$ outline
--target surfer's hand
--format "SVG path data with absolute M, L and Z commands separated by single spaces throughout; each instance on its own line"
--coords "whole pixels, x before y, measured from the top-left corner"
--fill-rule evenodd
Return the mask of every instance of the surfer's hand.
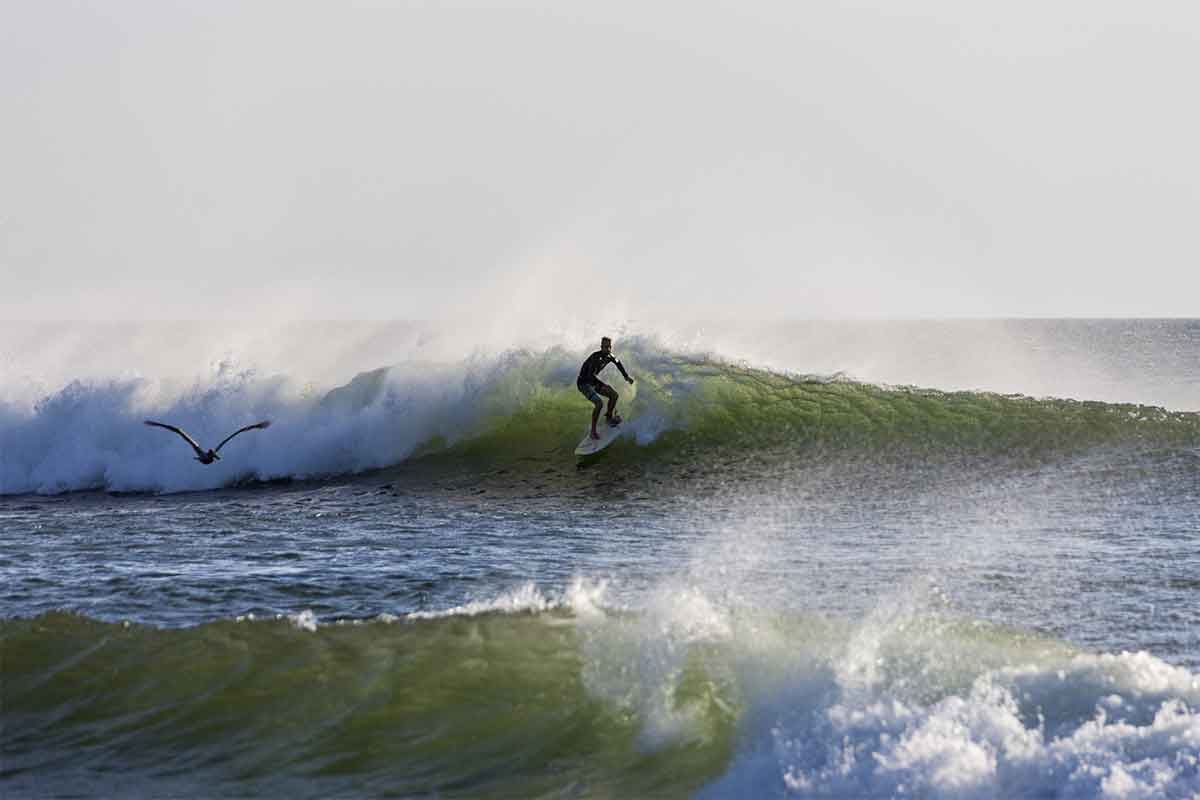
M 634 382 L 634 378 L 630 376 L 627 376 L 627 382 L 632 385 Z

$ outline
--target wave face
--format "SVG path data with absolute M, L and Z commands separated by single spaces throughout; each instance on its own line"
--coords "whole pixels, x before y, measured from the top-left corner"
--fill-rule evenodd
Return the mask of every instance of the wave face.
M 663 588 L 638 612 L 606 607 L 604 585 L 577 581 L 555 597 L 529 585 L 494 600 L 437 613 L 318 625 L 310 612 L 273 620 L 224 620 L 179 630 L 107 623 L 63 612 L 0 622 L 5 738 L 0 783 L 18 794 L 196 793 L 319 796 L 350 793 L 451 797 L 571 795 L 625 797 L 915 796 L 992 797 L 1194 797 L 1200 790 L 1200 677 L 1144 653 L 1084 654 L 1053 640 L 901 606 L 855 623 L 723 608 L 694 588 Z
M 0 494 L 51 493 L 77 490 L 172 491 L 210 489 L 237 483 L 358 473 L 430 456 L 483 464 L 567 457 L 583 431 L 590 409 L 573 387 L 579 354 L 554 348 L 466 360 L 452 365 L 404 364 L 363 373 L 345 385 L 321 394 L 286 377 L 227 371 L 208 383 L 183 387 L 139 378 L 77 381 L 29 406 L 0 402 Z M 630 422 L 621 445 L 610 449 L 612 458 L 634 460 L 721 450 L 749 455 L 767 450 L 786 454 L 815 446 L 872 452 L 895 447 L 933 452 L 1046 453 L 1106 445 L 1195 446 L 1200 442 L 1200 414 L 1144 406 L 872 385 L 835 376 L 806 376 L 752 368 L 711 356 L 678 353 L 649 340 L 629 339 L 622 356 L 638 382 L 629 388 L 616 378 Z M 221 461 L 204 468 L 195 463 L 186 444 L 168 432 L 144 428 L 144 418 L 169 420 L 209 447 L 243 424 L 262 418 L 274 420 L 270 431 L 245 433 L 223 449 Z

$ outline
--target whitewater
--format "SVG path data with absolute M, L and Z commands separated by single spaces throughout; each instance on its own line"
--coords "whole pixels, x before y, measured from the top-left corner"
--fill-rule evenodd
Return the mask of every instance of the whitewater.
M 713 324 L 673 330 L 630 322 L 605 328 L 636 384 L 611 376 L 629 422 L 619 441 L 592 460 L 572 456 L 590 410 L 573 379 L 599 332 L 560 328 L 517 339 L 429 324 L 318 324 L 218 335 L 199 324 L 91 325 L 4 323 L 0 367 L 0 788 L 3 796 L 876 797 L 1200 797 L 1200 322 L 1192 320 L 1020 320 L 983 322 Z M 143 426 L 145 418 L 178 424 L 208 448 L 241 425 L 270 418 L 271 428 L 239 435 L 206 467 L 176 435 Z

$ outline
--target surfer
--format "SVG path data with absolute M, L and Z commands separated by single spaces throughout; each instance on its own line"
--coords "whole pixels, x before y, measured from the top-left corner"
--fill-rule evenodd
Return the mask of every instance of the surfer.
M 619 396 L 615 390 L 598 378 L 598 373 L 610 363 L 615 364 L 621 374 L 630 385 L 635 381 L 626 371 L 621 362 L 612 355 L 612 343 L 610 337 L 602 337 L 600 350 L 594 352 L 583 362 L 577 381 L 577 388 L 594 406 L 591 422 L 591 439 L 600 439 L 596 427 L 603 404 L 601 396 L 608 397 L 608 407 L 605 416 L 610 426 L 620 425 L 621 417 L 614 413 Z
M 268 428 L 271 421 L 266 420 L 243 427 L 228 436 L 214 449 L 205 450 L 188 434 L 178 427 L 163 423 L 145 419 L 145 425 L 167 429 L 179 435 L 192 447 L 196 454 L 195 459 L 206 465 L 220 459 L 218 452 L 226 443 L 239 434 L 245 431 Z

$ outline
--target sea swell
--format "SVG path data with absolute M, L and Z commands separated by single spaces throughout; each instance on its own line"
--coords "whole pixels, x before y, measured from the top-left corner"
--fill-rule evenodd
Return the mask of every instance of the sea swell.
M 67 793 L 83 787 L 169 794 L 173 779 L 226 795 L 288 791 L 304 797 L 350 792 L 448 796 L 528 796 L 566 792 L 589 796 L 957 796 L 1193 796 L 1200 788 L 1200 678 L 1144 653 L 1087 653 L 1050 639 L 974 620 L 949 617 L 918 602 L 852 622 L 813 615 L 727 607 L 691 587 L 663 588 L 637 609 L 606 607 L 603 584 L 578 580 L 556 596 L 531 585 L 470 607 L 374 620 L 318 621 L 309 612 L 271 620 L 220 620 L 178 630 L 105 622 L 62 612 L 2 621 L 4 761 L 0 784 L 16 792 Z
M 320 392 L 292 377 L 227 371 L 203 385 L 177 386 L 141 378 L 77 381 L 25 407 L 12 403 L 0 406 L 0 494 L 45 493 L 95 489 L 115 491 L 178 491 L 212 489 L 237 483 L 353 474 L 426 458 L 455 461 L 463 468 L 568 460 L 586 425 L 588 406 L 572 386 L 579 354 L 558 347 L 444 364 L 407 363 L 365 372 L 343 386 Z M 788 454 L 816 448 L 864 452 L 1054 454 L 1107 445 L 1194 448 L 1200 444 L 1200 415 L 1148 406 L 876 385 L 843 377 L 784 373 L 726 361 L 714 355 L 677 352 L 649 340 L 629 339 L 622 357 L 638 381 L 630 387 L 615 379 L 629 423 L 623 437 L 603 457 L 618 461 L 739 456 L 767 451 Z M 248 421 L 270 417 L 273 428 L 240 436 L 222 452 L 223 460 L 206 468 L 194 462 L 187 445 L 169 433 L 143 428 L 144 418 L 164 419 L 185 428 L 208 447 Z

